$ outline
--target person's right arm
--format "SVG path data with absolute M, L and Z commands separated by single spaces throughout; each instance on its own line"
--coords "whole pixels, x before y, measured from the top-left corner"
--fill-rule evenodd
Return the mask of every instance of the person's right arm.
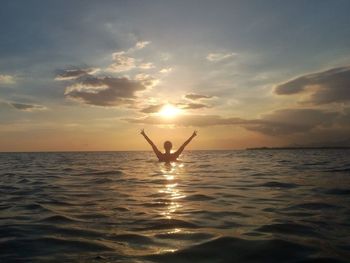
M 156 146 L 150 139 L 146 134 L 143 128 L 140 133 L 141 133 L 150 145 L 151 145 L 154 152 L 159 159 L 161 155 L 162 154 L 158 149 Z

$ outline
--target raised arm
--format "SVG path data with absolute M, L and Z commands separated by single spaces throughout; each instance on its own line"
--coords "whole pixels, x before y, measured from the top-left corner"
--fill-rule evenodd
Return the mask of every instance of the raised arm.
M 192 132 L 194 133 L 183 143 L 183 144 L 174 154 L 177 158 L 180 155 L 185 148 L 197 134 L 197 131 Z
M 159 159 L 162 153 L 158 150 L 158 148 L 156 146 L 151 140 L 145 133 L 144 129 L 142 129 L 140 133 L 140 134 L 144 136 L 144 137 L 150 145 L 151 145 L 154 152 L 157 156 Z

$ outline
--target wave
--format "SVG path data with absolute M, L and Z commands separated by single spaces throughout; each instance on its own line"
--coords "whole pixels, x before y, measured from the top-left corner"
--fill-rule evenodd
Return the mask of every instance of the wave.
M 93 239 L 100 238 L 103 234 L 103 233 L 95 230 L 83 228 L 75 227 L 71 227 L 68 225 L 61 226 L 50 223 L 46 223 L 38 224 L 37 223 L 31 224 L 26 224 L 20 223 L 22 224 L 14 224 L 10 226 L 3 227 L 0 232 L 0 238 L 26 237 L 27 238 L 38 235 L 38 233 L 42 234 L 46 236 L 52 236 L 57 235 L 58 232 L 61 237 L 68 239 L 73 238 L 84 238 Z
M 90 179 L 89 184 L 106 184 L 115 182 L 116 181 L 110 178 L 95 178 L 91 180 Z
M 33 203 L 31 204 L 25 204 L 20 206 L 22 209 L 27 210 L 33 213 L 53 213 L 54 211 L 38 203 Z
M 178 250 L 172 253 L 166 253 L 155 255 L 150 255 L 145 258 L 158 262 L 296 262 L 300 262 L 309 259 L 315 255 L 316 249 L 310 246 L 295 243 L 281 239 L 263 240 L 248 240 L 231 237 L 220 237 L 191 247 Z
M 25 183 L 25 184 L 30 182 L 30 180 L 23 178 L 25 179 L 21 179 L 16 182 L 18 184 L 20 184 Z
M 197 166 L 199 167 L 197 168 L 204 168 L 213 167 L 213 165 L 207 164 L 201 164 Z
M 308 166 L 316 166 L 325 165 L 329 163 L 329 161 L 317 161 L 315 162 L 309 162 L 303 163 L 303 165 Z
M 161 185 L 165 185 L 169 183 L 169 180 L 165 179 L 153 179 L 145 182 L 148 184 L 152 184 Z
M 108 239 L 121 242 L 136 243 L 134 244 L 144 245 L 154 244 L 158 243 L 156 242 L 151 238 L 144 235 L 134 234 L 113 234 L 108 236 Z
M 332 188 L 334 189 L 330 189 L 324 192 L 326 192 L 326 194 L 335 195 L 350 195 L 350 189 L 336 188 Z
M 120 212 L 128 212 L 131 210 L 129 208 L 123 207 L 117 207 L 113 209 Z
M 107 246 L 97 241 L 67 239 L 56 237 L 42 237 L 38 238 L 19 238 L 2 242 L 0 248 L 0 253 L 3 257 L 7 257 L 13 259 L 14 257 L 21 258 L 25 258 L 39 256 L 50 255 L 52 258 L 54 254 L 59 255 L 70 253 L 81 253 L 82 251 L 89 252 L 89 253 L 94 252 L 113 251 L 113 248 Z M 19 262 L 27 262 L 21 260 Z
M 291 183 L 286 183 L 274 181 L 270 181 L 272 182 L 267 182 L 260 185 L 258 185 L 264 187 L 277 188 L 294 188 L 298 187 L 298 185 Z
M 96 213 L 88 213 L 76 215 L 79 219 L 81 219 L 86 220 L 84 219 L 90 220 L 88 219 L 94 220 L 99 219 L 97 220 L 105 219 L 109 219 L 110 217 L 111 216 L 100 213 L 94 212 Z
M 184 155 L 184 161 L 165 172 L 174 178 L 164 178 L 164 166 L 152 158 L 150 153 L 90 153 L 30 154 L 0 155 L 1 168 L 0 197 L 0 262 L 39 262 L 43 261 L 80 262 L 289 262 L 340 262 L 349 258 L 350 206 L 346 199 L 350 196 L 348 184 L 349 158 L 344 152 L 317 152 L 318 156 L 293 151 L 257 152 L 242 151 L 216 152 L 204 151 Z
M 119 170 L 105 170 L 107 171 L 101 170 L 103 171 L 92 171 L 84 173 L 83 171 L 82 175 L 99 175 L 97 176 L 104 175 L 119 175 L 123 174 L 123 172 Z
M 313 228 L 305 225 L 303 225 L 292 223 L 278 223 L 280 224 L 275 224 L 265 225 L 259 228 L 255 229 L 255 231 L 263 232 L 268 233 L 280 233 L 292 235 L 313 236 L 320 236 Z
M 38 220 L 38 222 L 45 223 L 60 223 L 64 224 L 69 223 L 76 223 L 83 222 L 83 221 L 78 219 L 66 216 L 60 215 L 52 215 L 54 216 L 49 216 L 42 219 Z
M 13 177 L 17 175 L 16 173 L 8 172 L 4 173 L 0 176 L 5 177 Z
M 11 192 L 15 191 L 19 191 L 20 189 L 19 187 L 7 185 L 1 185 L 0 187 L 1 191 Z
M 206 201 L 215 199 L 216 198 L 207 195 L 199 194 L 194 194 L 192 195 L 187 196 L 183 199 L 190 201 Z
M 200 232 L 199 233 L 191 232 L 184 232 L 186 233 L 176 232 L 174 233 L 172 232 L 168 233 L 164 233 L 158 234 L 155 235 L 156 238 L 165 239 L 184 240 L 205 240 L 210 239 L 214 237 L 212 234 Z
M 330 172 L 349 172 L 350 170 L 350 168 L 348 167 L 344 168 L 334 168 L 325 170 L 323 171 Z
M 195 210 L 191 211 L 191 214 L 196 215 L 198 214 L 205 217 L 209 218 L 213 218 L 232 217 L 248 217 L 248 215 L 238 211 L 216 211 L 198 210 Z
M 144 206 L 147 207 L 151 207 L 149 208 L 156 207 L 164 207 L 168 206 L 171 201 L 170 199 L 169 201 L 165 202 L 157 201 L 149 203 L 145 203 Z
M 286 210 L 298 209 L 313 210 L 333 209 L 338 208 L 338 206 L 325 203 L 313 202 L 309 202 L 311 203 L 303 203 L 292 206 L 289 206 Z
M 5 205 L 0 204 L 0 210 L 5 210 L 10 209 L 14 206 L 13 205 L 7 204 L 3 204 Z
M 139 220 L 134 222 L 133 224 L 135 227 L 135 229 L 142 230 L 160 230 L 164 229 L 185 228 L 197 228 L 201 227 L 196 224 L 184 220 L 174 219 L 159 219 L 157 220 Z

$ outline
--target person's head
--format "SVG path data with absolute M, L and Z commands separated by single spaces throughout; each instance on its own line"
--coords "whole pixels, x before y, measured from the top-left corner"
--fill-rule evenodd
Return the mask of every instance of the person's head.
M 172 147 L 172 143 L 169 141 L 165 141 L 164 144 L 164 148 L 166 152 L 170 152 L 170 151 Z

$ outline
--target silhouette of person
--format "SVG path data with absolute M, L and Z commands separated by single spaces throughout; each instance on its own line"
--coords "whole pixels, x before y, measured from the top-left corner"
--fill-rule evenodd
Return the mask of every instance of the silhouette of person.
M 165 153 L 160 152 L 156 146 L 149 138 L 146 134 L 143 128 L 140 133 L 141 133 L 150 145 L 151 145 L 154 152 L 158 158 L 159 162 L 168 162 L 177 161 L 177 159 L 181 153 L 182 153 L 185 148 L 197 134 L 197 131 L 194 131 L 193 133 L 183 144 L 176 152 L 172 153 L 171 154 L 172 143 L 169 141 L 165 141 L 164 144 Z

